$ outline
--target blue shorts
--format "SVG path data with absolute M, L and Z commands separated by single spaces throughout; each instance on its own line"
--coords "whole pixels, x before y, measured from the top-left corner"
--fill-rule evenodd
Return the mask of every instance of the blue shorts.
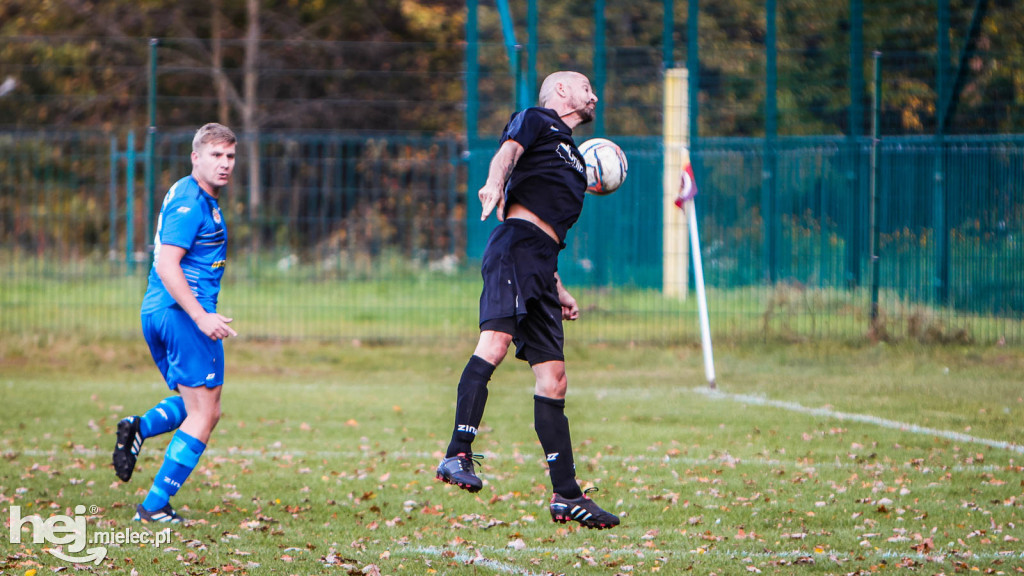
M 512 335 L 517 348 L 516 357 L 533 365 L 553 360 L 564 361 L 564 336 L 562 322 L 562 308 L 559 301 L 555 276 L 560 245 L 529 221 L 511 218 L 493 230 L 484 253 L 481 272 L 483 280 L 483 289 L 480 300 L 480 329 L 497 331 Z
M 212 340 L 202 333 L 186 312 L 176 306 L 166 308 L 141 316 L 143 333 L 150 350 L 153 359 L 171 390 L 177 390 L 179 385 L 192 388 L 204 386 L 210 388 L 221 386 L 224 380 L 224 352 L 222 340 Z

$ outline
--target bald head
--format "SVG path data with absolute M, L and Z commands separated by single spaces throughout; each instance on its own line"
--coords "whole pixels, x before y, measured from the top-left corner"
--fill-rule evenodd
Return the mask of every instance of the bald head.
M 539 95 L 539 106 L 555 110 L 567 125 L 571 127 L 593 120 L 597 96 L 593 92 L 589 81 L 585 75 L 572 71 L 557 71 L 546 77 L 542 84 Z

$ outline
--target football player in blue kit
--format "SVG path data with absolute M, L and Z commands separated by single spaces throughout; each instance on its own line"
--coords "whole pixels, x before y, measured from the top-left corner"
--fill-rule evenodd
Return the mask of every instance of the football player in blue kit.
M 135 520 L 143 522 L 182 522 L 181 518 L 170 505 L 169 499 L 176 494 L 197 464 L 221 415 L 220 399 L 224 375 L 223 339 L 237 334 L 230 326 L 232 319 L 218 314 L 216 308 L 227 255 L 227 230 L 218 202 L 221 191 L 229 182 L 235 163 L 236 137 L 230 128 L 211 122 L 201 127 L 194 136 L 191 155 L 192 174 L 176 182 L 165 196 L 157 224 L 154 259 L 141 309 L 142 329 L 153 359 L 163 376 L 169 389 L 177 394 L 164 399 L 143 415 L 126 417 L 119 422 L 113 460 L 115 472 L 122 481 L 130 481 L 144 439 L 176 430 L 167 447 L 163 462 L 144 501 L 136 507 Z
M 472 444 L 478 432 L 488 394 L 487 385 L 497 366 L 505 359 L 510 343 L 516 343 L 516 357 L 529 363 L 535 375 L 534 416 L 535 429 L 548 462 L 553 492 L 549 510 L 555 522 L 575 521 L 588 528 L 612 528 L 620 523 L 616 516 L 600 508 L 580 488 L 576 480 L 569 424 L 564 412 L 567 383 L 563 350 L 563 320 L 577 320 L 580 312 L 577 302 L 562 284 L 557 271 L 557 259 L 567 233 L 582 211 L 587 183 L 583 159 L 571 135 L 574 127 L 593 120 L 598 99 L 585 75 L 562 70 L 546 77 L 539 92 L 539 105 L 514 113 L 502 133 L 499 149 L 491 161 L 487 179 L 478 194 L 483 206 L 481 221 L 494 211 L 501 224 L 493 230 L 484 252 L 482 264 L 483 291 L 480 300 L 480 336 L 474 352 L 464 370 L 458 385 L 454 431 L 447 451 L 437 470 L 438 479 L 474 493 L 482 489 L 482 481 L 476 474 Z

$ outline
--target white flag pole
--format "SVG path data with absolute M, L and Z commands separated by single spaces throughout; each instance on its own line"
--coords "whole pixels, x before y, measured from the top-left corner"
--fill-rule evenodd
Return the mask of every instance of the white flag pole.
M 716 380 L 707 303 L 704 283 L 695 204 L 692 199 L 684 204 L 688 216 L 691 250 L 694 268 L 694 279 L 698 304 L 702 346 L 706 378 L 711 389 L 716 388 Z
M 682 176 L 679 196 L 676 201 L 676 205 L 683 209 L 687 216 L 691 250 L 694 268 L 694 278 L 697 296 L 702 346 L 706 378 L 711 389 L 717 388 L 713 357 L 713 353 L 707 304 L 703 274 L 696 211 L 694 200 L 697 190 L 693 177 L 688 150 L 683 148 Z

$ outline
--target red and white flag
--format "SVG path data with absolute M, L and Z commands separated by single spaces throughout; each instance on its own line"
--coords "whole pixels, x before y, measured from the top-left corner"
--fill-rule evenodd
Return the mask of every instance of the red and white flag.
M 676 197 L 676 206 L 682 208 L 685 203 L 697 195 L 697 183 L 693 176 L 693 166 L 690 162 L 690 152 L 684 149 L 683 152 L 683 176 L 679 184 L 679 196 Z
M 698 191 L 695 181 L 692 166 L 689 159 L 689 155 L 688 151 L 684 149 L 683 154 L 683 168 L 681 178 L 680 190 L 678 195 L 674 202 L 677 207 L 682 208 L 684 203 L 694 198 Z

